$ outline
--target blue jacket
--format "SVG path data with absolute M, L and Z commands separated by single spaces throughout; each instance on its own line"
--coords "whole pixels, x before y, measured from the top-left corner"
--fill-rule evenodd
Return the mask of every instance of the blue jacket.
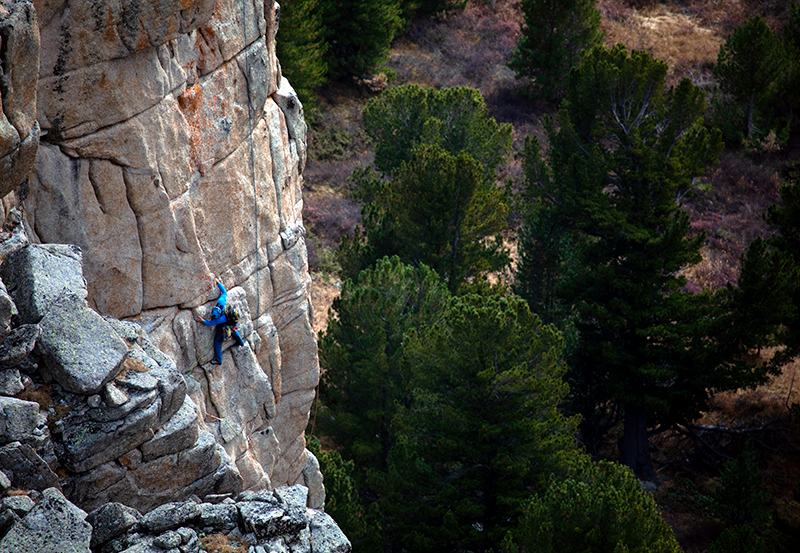
M 219 324 L 223 324 L 227 322 L 227 318 L 224 312 L 227 299 L 227 290 L 221 282 L 217 282 L 220 291 L 220 295 L 215 306 L 212 310 L 212 320 L 203 320 L 203 324 L 207 326 L 213 326 Z

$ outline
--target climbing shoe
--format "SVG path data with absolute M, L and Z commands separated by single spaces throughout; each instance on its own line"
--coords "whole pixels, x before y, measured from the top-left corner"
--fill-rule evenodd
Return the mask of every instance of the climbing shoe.
M 210 362 L 210 364 L 215 365 L 221 365 L 221 361 L 215 360 L 217 359 L 212 359 Z

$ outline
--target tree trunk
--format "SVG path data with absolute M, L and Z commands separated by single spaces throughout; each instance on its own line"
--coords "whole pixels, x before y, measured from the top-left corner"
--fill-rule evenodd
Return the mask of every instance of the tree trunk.
M 619 446 L 622 456 L 622 462 L 631 468 L 640 480 L 653 481 L 657 480 L 652 464 L 649 448 L 649 441 L 647 431 L 647 412 L 643 407 L 626 406 L 623 435 L 619 442 Z

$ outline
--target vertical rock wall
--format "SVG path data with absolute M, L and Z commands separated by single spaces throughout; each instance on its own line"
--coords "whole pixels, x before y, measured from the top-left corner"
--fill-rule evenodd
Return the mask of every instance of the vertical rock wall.
M 300 103 L 287 81 L 282 79 L 274 48 L 279 6 L 268 0 L 34 0 L 41 38 L 37 116 L 42 138 L 23 206 L 27 231 L 33 242 L 76 244 L 82 248 L 89 303 L 100 313 L 140 323 L 156 346 L 169 355 L 187 380 L 188 393 L 199 408 L 201 420 L 234 461 L 247 489 L 302 483 L 306 460 L 304 434 L 319 372 L 308 290 L 309 281 L 302 223 L 301 175 L 305 159 L 305 126 Z M 247 348 L 225 350 L 222 366 L 211 366 L 213 329 L 193 322 L 193 313 L 205 314 L 218 295 L 216 279 L 228 286 L 228 301 L 237 306 L 242 316 L 239 327 Z

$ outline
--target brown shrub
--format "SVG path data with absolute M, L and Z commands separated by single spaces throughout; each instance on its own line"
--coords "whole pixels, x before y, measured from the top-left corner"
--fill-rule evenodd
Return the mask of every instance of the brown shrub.
M 462 11 L 451 12 L 443 21 L 420 20 L 413 22 L 406 36 L 396 40 L 387 66 L 397 72 L 398 84 L 413 83 L 436 87 L 469 86 L 478 89 L 486 96 L 499 89 L 516 87 L 514 72 L 506 66 L 519 38 L 522 15 L 519 0 L 486 0 L 478 2 L 472 2 Z
M 248 545 L 233 541 L 227 536 L 223 534 L 213 534 L 200 539 L 203 549 L 209 553 L 247 553 L 248 549 Z
M 636 10 L 618 0 L 602 0 L 598 5 L 603 18 L 602 26 L 606 33 L 605 43 L 608 47 L 618 43 L 624 43 L 628 48 L 647 52 L 668 64 L 667 84 L 674 83 L 685 77 L 690 78 L 695 85 L 709 87 L 713 86 L 712 68 L 716 61 L 720 45 L 724 42 L 715 29 L 705 24 L 697 17 L 679 10 L 677 6 L 671 6 L 659 3 L 640 7 Z

